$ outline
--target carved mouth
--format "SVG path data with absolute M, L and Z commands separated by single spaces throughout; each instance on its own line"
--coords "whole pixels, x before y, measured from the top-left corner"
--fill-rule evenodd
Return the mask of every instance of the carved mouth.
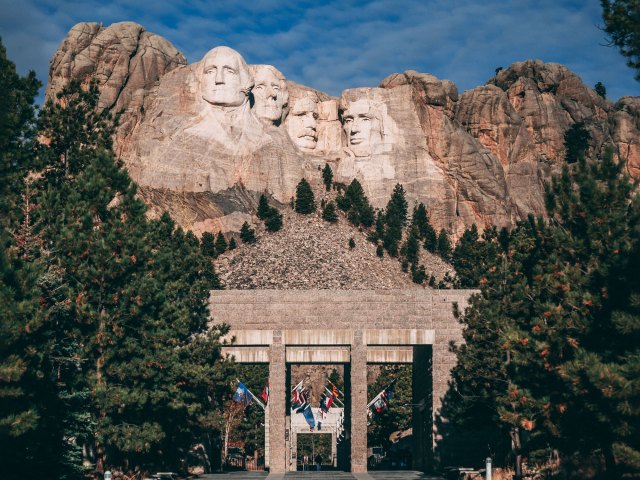
M 365 139 L 360 137 L 352 137 L 350 140 L 351 145 L 358 145 L 364 142 Z

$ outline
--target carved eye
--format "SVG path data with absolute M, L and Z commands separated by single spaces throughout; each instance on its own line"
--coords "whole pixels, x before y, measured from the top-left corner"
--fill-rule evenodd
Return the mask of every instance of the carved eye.
M 275 91 L 279 91 L 280 89 L 280 87 L 276 85 L 273 85 L 272 87 Z
M 236 72 L 233 68 L 229 67 L 225 67 L 225 72 L 233 74 L 237 73 Z
M 317 120 L 319 117 L 320 116 L 316 113 L 313 113 L 313 118 Z
M 215 74 L 216 70 L 216 67 L 209 67 L 205 72 L 205 74 Z
M 260 84 L 258 85 L 257 85 L 253 88 L 256 90 L 260 90 L 264 88 L 264 85 Z
M 353 117 L 347 117 L 344 119 L 344 123 L 346 124 L 349 124 L 353 122 Z

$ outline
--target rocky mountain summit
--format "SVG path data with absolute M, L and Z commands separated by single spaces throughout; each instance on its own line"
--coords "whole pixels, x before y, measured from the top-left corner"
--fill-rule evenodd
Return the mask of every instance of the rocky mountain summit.
M 135 181 L 140 185 L 140 195 L 155 211 L 168 210 L 183 227 L 197 231 L 237 231 L 244 221 L 252 222 L 259 194 L 266 193 L 275 205 L 286 205 L 294 193 L 297 182 L 304 177 L 316 185 L 320 180 L 319 168 L 329 163 L 335 174 L 335 180 L 346 184 L 356 177 L 375 207 L 383 207 L 396 183 L 404 185 L 410 205 L 423 201 L 435 229 L 446 228 L 455 239 L 471 224 L 507 226 L 530 213 L 543 214 L 543 184 L 564 164 L 564 134 L 574 123 L 583 123 L 591 135 L 590 150 L 597 153 L 605 143 L 613 146 L 633 176 L 640 177 L 640 97 L 624 97 L 615 103 L 602 98 L 564 66 L 535 60 L 516 63 L 494 75 L 486 84 L 460 94 L 452 82 L 414 71 L 391 74 L 376 88 L 347 89 L 337 98 L 287 80 L 273 65 L 247 65 L 241 55 L 228 47 L 214 47 L 201 61 L 187 65 L 184 56 L 167 41 L 128 21 L 105 27 L 96 23 L 76 24 L 53 57 L 46 95 L 50 98 L 70 80 L 97 81 L 101 92 L 100 108 L 122 113 L 115 141 L 116 152 L 122 157 Z

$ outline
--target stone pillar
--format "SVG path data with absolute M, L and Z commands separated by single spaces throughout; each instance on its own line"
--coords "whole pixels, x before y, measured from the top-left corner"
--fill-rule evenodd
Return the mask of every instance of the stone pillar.
M 270 466 L 270 442 L 269 431 L 270 433 L 269 426 L 269 410 L 270 408 L 268 404 L 266 409 L 265 407 L 265 419 L 264 423 L 265 427 L 264 431 L 265 445 L 265 458 L 264 456 L 265 461 L 264 465 L 267 470 Z
M 331 453 L 332 457 L 331 459 L 331 463 L 334 468 L 337 468 L 337 435 L 335 430 L 331 433 L 332 439 L 332 446 Z
M 282 341 L 282 331 L 274 331 L 272 344 L 269 350 L 269 374 L 270 396 L 268 408 L 269 410 L 268 418 L 269 424 L 269 452 L 270 472 L 279 473 L 284 473 L 286 468 L 285 429 L 286 387 L 286 366 L 285 347 Z
M 360 330 L 354 332 L 354 339 L 351 348 L 350 382 L 351 390 L 351 459 L 351 471 L 357 473 L 367 472 L 367 356 L 366 345 L 363 344 L 363 332 Z
M 428 471 L 433 470 L 433 443 L 432 439 L 433 431 L 432 400 L 432 349 L 430 345 L 418 345 L 413 347 L 412 390 L 413 397 L 411 403 L 414 404 L 412 411 L 413 451 L 413 459 L 412 466 L 413 470 Z

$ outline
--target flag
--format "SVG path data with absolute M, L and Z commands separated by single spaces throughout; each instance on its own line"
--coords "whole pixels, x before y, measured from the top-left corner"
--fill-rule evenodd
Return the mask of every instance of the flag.
M 313 431 L 315 427 L 315 419 L 311 407 L 308 403 L 304 408 L 302 412 L 304 416 L 305 419 L 309 425 L 310 426 L 310 430 Z
M 302 412 L 307 402 L 304 390 L 301 382 L 293 389 L 291 403 L 291 408 L 298 413 Z
M 322 392 L 320 399 L 319 404 L 323 417 L 329 410 L 329 406 L 327 406 L 327 400 L 328 402 L 327 396 L 323 393 Z
M 387 401 L 391 400 L 395 392 L 395 379 L 385 390 L 385 397 Z
M 381 413 L 385 411 L 387 408 L 387 404 L 384 397 L 384 392 L 383 392 L 373 405 L 377 413 Z
M 266 406 L 268 403 L 270 390 L 269 392 L 269 382 L 267 379 L 267 382 L 261 394 L 261 397 L 264 401 Z
M 327 399 L 326 404 L 327 412 L 334 402 L 334 400 L 338 398 L 339 396 L 338 391 L 335 385 L 332 384 L 332 389 L 331 396 Z
M 237 402 L 242 403 L 244 410 L 250 404 L 251 400 L 251 396 L 247 387 L 241 382 L 239 382 L 237 389 L 232 399 Z

